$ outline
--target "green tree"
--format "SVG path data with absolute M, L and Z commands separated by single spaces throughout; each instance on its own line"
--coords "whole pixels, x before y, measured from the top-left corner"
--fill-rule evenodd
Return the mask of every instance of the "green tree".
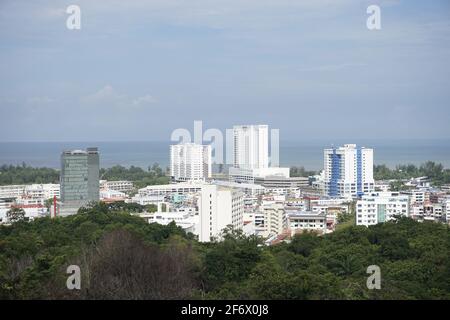
M 16 222 L 25 220 L 25 216 L 26 214 L 24 210 L 25 209 L 14 207 L 7 211 L 6 216 L 9 222 L 14 223 Z
M 262 242 L 257 237 L 253 236 L 247 237 L 240 231 L 227 228 L 223 232 L 222 237 L 222 241 L 217 241 L 208 247 L 207 251 L 204 257 L 204 280 L 208 288 L 212 288 L 223 285 L 227 282 L 238 282 L 243 280 L 248 277 L 250 271 L 260 259 L 261 249 L 257 246 Z

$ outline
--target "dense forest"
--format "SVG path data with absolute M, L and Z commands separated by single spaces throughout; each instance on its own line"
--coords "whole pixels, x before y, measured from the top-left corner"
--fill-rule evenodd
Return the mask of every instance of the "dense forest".
M 119 205 L 111 206 L 99 203 L 80 210 L 79 214 L 67 217 L 37 219 L 31 222 L 18 221 L 9 226 L 0 225 L 0 299 L 215 299 L 450 299 L 450 231 L 447 225 L 428 222 L 419 223 L 407 218 L 370 227 L 352 226 L 324 236 L 307 233 L 297 236 L 290 242 L 268 247 L 261 244 L 261 239 L 225 229 L 222 242 L 199 243 L 192 234 L 187 234 L 173 223 L 166 226 L 150 224 L 126 211 L 134 209 Z M 67 290 L 67 265 L 79 265 L 81 272 L 81 290 Z M 381 269 L 381 290 L 369 290 L 366 286 L 369 265 L 378 265 Z
M 21 165 L 14 166 L 12 165 L 2 165 L 0 168 L 0 185 L 9 185 L 43 183 L 59 183 L 59 171 L 49 168 L 36 168 L 28 166 L 24 163 Z
M 112 181 L 122 180 L 133 181 L 135 186 L 138 188 L 141 188 L 150 185 L 166 184 L 169 183 L 169 178 L 162 169 L 159 164 L 155 163 L 146 170 L 139 167 L 132 166 L 128 168 L 118 165 L 112 167 L 107 169 L 102 168 L 100 171 L 100 175 L 101 179 Z
M 128 168 L 117 165 L 106 169 L 104 168 L 100 169 L 100 179 L 111 180 L 124 180 L 133 181 L 136 187 L 139 188 L 149 185 L 162 184 L 167 184 L 169 180 L 165 173 L 157 163 L 155 163 L 146 170 L 139 167 L 132 166 Z M 6 165 L 0 166 L 0 185 L 5 185 L 43 183 L 59 183 L 59 171 L 51 168 L 35 168 L 28 166 L 25 163 L 19 166 Z
M 428 161 L 419 166 L 416 166 L 412 164 L 404 165 L 397 165 L 395 169 L 391 169 L 384 165 L 374 165 L 374 179 L 377 180 L 404 179 L 409 179 L 413 178 L 426 176 L 431 180 L 433 184 L 438 186 L 450 183 L 450 169 L 445 169 L 442 164 L 440 164 L 430 161 Z
M 391 169 L 385 165 L 374 165 L 374 176 L 375 180 L 403 179 L 408 179 L 416 177 L 426 176 L 430 178 L 434 185 L 441 186 L 439 185 L 450 183 L 450 169 L 445 169 L 442 164 L 439 164 L 429 161 L 419 166 L 410 164 L 406 165 L 398 165 L 395 169 Z M 100 178 L 111 181 L 118 180 L 124 180 L 133 181 L 138 189 L 147 185 L 166 184 L 169 182 L 169 178 L 159 164 L 155 163 L 146 169 L 134 166 L 128 168 L 123 166 L 118 165 L 108 168 L 104 168 L 100 169 Z M 43 183 L 59 183 L 59 170 L 48 168 L 35 168 L 28 166 L 25 163 L 19 166 L 6 165 L 0 166 L 0 185 L 22 184 Z M 294 166 L 290 168 L 290 175 L 293 177 L 306 177 L 318 174 L 318 172 L 306 170 L 302 167 Z

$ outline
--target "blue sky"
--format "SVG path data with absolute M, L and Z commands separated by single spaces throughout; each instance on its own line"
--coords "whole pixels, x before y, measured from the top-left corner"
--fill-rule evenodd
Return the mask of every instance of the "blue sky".
M 101 0 L 96 1 L 0 0 L 0 141 L 64 141 L 167 140 L 174 128 L 192 129 L 194 120 L 202 120 L 204 128 L 229 128 L 236 124 L 264 123 L 280 130 L 280 139 L 339 138 L 450 138 L 450 1 L 444 1 L 268 0 L 160 0 L 137 1 Z M 67 30 L 65 9 L 73 3 L 81 7 L 81 30 Z M 381 30 L 371 31 L 366 28 L 367 8 L 371 3 L 381 6 Z

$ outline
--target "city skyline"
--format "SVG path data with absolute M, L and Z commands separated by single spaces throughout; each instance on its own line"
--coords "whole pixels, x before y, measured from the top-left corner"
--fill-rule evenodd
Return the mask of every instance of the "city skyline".
M 112 300 L 145 301 L 150 309 L 166 317 L 277 318 L 281 311 L 298 314 L 306 300 L 321 301 L 450 300 L 450 207 L 450 0 L 383 0 L 0 0 L 0 255 L 0 301 Z M 324 309 L 331 317 L 339 311 L 333 306 Z
M 446 122 L 449 117 L 449 75 L 450 4 L 445 1 L 428 2 L 410 1 L 276 1 L 220 1 L 216 3 L 201 1 L 193 7 L 178 1 L 135 1 L 126 5 L 117 0 L 104 3 L 77 1 L 82 13 L 81 30 L 67 30 L 66 25 L 68 1 L 57 4 L 47 0 L 29 2 L 4 0 L 0 6 L 0 36 L 2 47 L 0 54 L 0 112 L 7 120 L 0 129 L 0 141 L 116 141 L 163 140 L 170 136 L 171 128 L 184 127 L 199 118 L 210 127 L 223 129 L 237 123 L 265 123 L 280 130 L 286 137 L 345 138 L 356 136 L 369 139 L 412 138 L 441 138 L 450 136 L 450 130 Z M 381 7 L 381 30 L 370 31 L 366 28 L 367 8 L 371 3 Z

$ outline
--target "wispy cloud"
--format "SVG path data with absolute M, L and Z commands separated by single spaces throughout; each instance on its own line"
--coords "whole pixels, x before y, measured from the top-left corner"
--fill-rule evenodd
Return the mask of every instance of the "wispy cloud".
M 48 104 L 54 101 L 55 100 L 46 96 L 40 96 L 38 97 L 32 97 L 27 99 L 27 103 L 29 104 L 36 105 L 43 105 Z
M 141 106 L 151 104 L 153 104 L 157 102 L 157 99 L 152 96 L 147 94 L 147 95 L 140 97 L 137 98 L 133 100 L 132 104 L 135 106 Z
M 132 107 L 143 107 L 157 102 L 156 98 L 149 94 L 137 97 L 131 97 L 126 94 L 116 92 L 111 85 L 106 85 L 94 93 L 81 97 L 80 101 L 83 107 L 91 107 L 91 106 L 103 108 L 107 108 L 126 109 Z
M 313 66 L 301 67 L 296 70 L 301 71 L 329 71 L 338 71 L 346 69 L 362 67 L 367 66 L 367 64 L 365 63 L 340 63 L 342 64 L 327 65 Z

